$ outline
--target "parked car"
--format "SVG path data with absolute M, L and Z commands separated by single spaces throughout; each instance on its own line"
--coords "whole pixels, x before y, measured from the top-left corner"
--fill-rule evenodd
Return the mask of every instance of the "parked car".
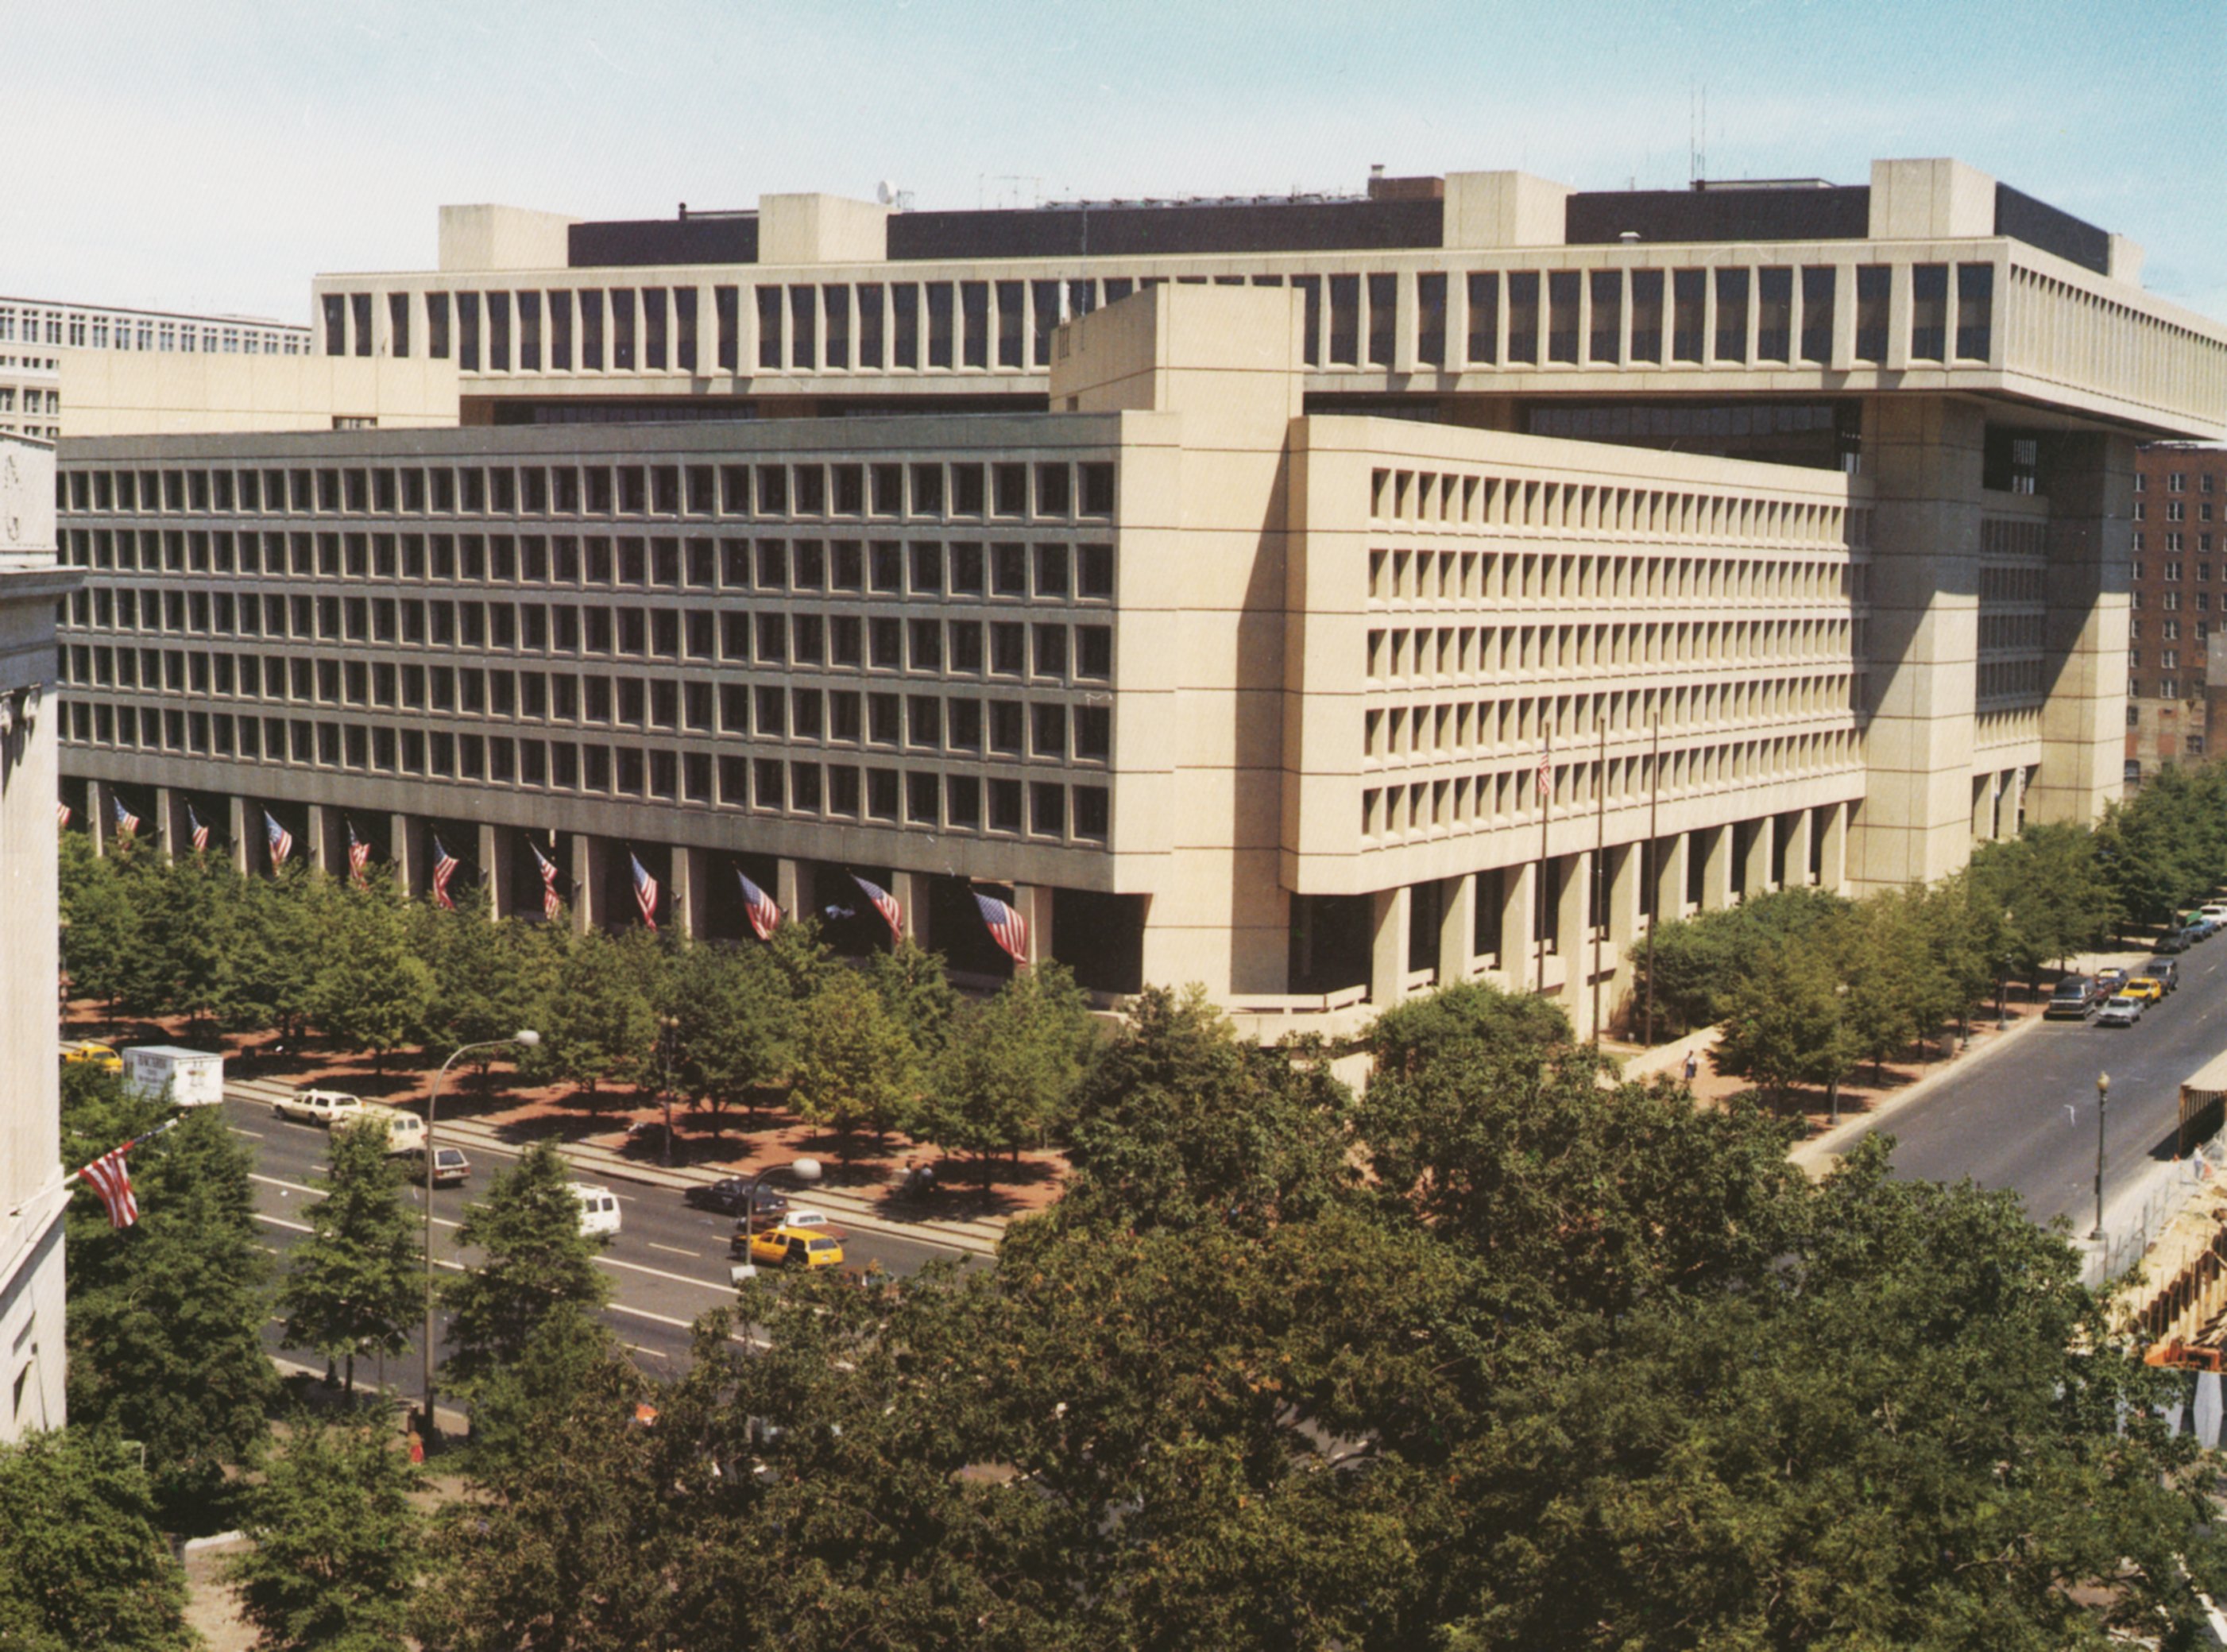
M 383 1105 L 366 1104 L 361 1107 L 352 1127 L 376 1126 L 385 1131 L 389 1155 L 405 1155 L 422 1149 L 426 1135 L 424 1121 L 419 1115 Z
M 601 1186 L 575 1183 L 569 1185 L 581 1205 L 581 1232 L 586 1235 L 616 1235 L 622 1230 L 622 1215 L 617 1198 L 609 1189 Z
M 746 1218 L 737 1218 L 731 1238 L 730 1253 L 732 1256 L 744 1256 L 758 1241 L 779 1228 L 832 1234 L 830 1218 L 824 1212 L 806 1209 L 788 1211 L 773 1223 L 754 1222 Z
M 2045 1018 L 2085 1018 L 2094 1008 L 2096 999 L 2096 984 L 2091 977 L 2075 974 L 2064 977 L 2057 985 L 2045 1011 Z
M 2217 928 L 2205 922 L 2186 926 L 2180 933 L 2184 949 L 2209 939 Z
M 2114 1026 L 2132 1026 L 2140 1021 L 2145 1007 L 2145 1000 L 2129 994 L 2121 993 L 2109 998 L 2096 1017 L 2097 1025 Z
M 690 1203 L 725 1214 L 740 1215 L 750 1184 L 748 1178 L 730 1177 L 705 1185 L 689 1189 L 686 1196 Z M 755 1215 L 761 1223 L 784 1215 L 789 1205 L 786 1196 L 775 1188 L 760 1186 L 752 1202 Z
M 2161 955 L 2173 955 L 2186 952 L 2192 943 L 2185 929 L 2177 928 L 2169 932 L 2154 944 L 2154 951 Z
M 2134 977 L 2124 982 L 2120 992 L 2125 996 L 2141 998 L 2146 1004 L 2154 1003 L 2163 998 L 2166 989 L 2162 982 L 2153 977 L 2145 974 Z
M 104 1070 L 121 1073 L 123 1069 L 122 1059 L 114 1049 L 95 1040 L 65 1042 L 61 1048 L 61 1059 L 64 1063 L 93 1065 Z
M 2155 979 L 2160 983 L 2165 992 L 2170 993 L 2177 991 L 2179 984 L 2178 963 L 2172 959 L 2160 957 L 2152 959 L 2139 973 L 2140 977 Z
M 433 1183 L 437 1186 L 461 1184 L 469 1177 L 471 1167 L 463 1150 L 450 1146 L 438 1146 L 434 1149 Z M 412 1181 L 422 1182 L 424 1176 L 424 1152 L 422 1145 L 404 1154 Z
M 2098 971 L 2095 978 L 2094 996 L 2099 998 L 2107 998 L 2122 989 L 2129 976 L 2128 971 L 2122 967 L 2111 967 Z
M 323 1126 L 329 1129 L 341 1121 L 354 1119 L 361 1115 L 365 1106 L 356 1096 L 339 1092 L 310 1088 L 296 1091 L 273 1103 L 273 1112 L 278 1117 Z
M 845 1257 L 839 1240 L 824 1229 L 810 1227 L 794 1227 L 787 1223 L 756 1236 L 750 1246 L 750 1261 L 758 1266 L 786 1266 L 815 1269 L 841 1266 Z

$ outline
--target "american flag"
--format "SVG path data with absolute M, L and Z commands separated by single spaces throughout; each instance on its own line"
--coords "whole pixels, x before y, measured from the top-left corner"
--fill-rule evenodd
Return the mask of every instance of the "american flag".
M 435 853 L 431 880 L 431 895 L 435 903 L 443 909 L 454 910 L 454 903 L 448 892 L 448 887 L 460 864 L 447 850 L 436 832 L 432 839 Z
M 72 818 L 73 812 L 69 805 L 58 802 L 56 807 L 57 812 L 56 817 L 58 828 L 67 828 Z
M 974 899 L 993 941 L 1018 965 L 1028 965 L 1028 928 L 1024 917 L 1016 908 L 1002 900 L 974 890 Z
M 112 1228 L 119 1229 L 136 1223 L 138 1213 L 129 1176 L 124 1156 L 131 1142 L 114 1149 L 85 1166 L 80 1174 L 91 1184 L 105 1205 Z
M 544 886 L 543 905 L 546 921 L 554 922 L 558 915 L 562 901 L 557 888 L 558 869 L 554 860 L 541 852 L 538 845 L 529 839 L 528 846 L 533 850 Z
M 265 813 L 266 835 L 271 867 L 274 871 L 291 855 L 294 840 L 290 833 L 266 808 Z
M 645 926 L 653 930 L 657 928 L 655 912 L 660 895 L 660 885 L 633 852 L 629 851 L 635 895 Z
M 195 852 L 205 852 L 208 845 L 209 830 L 206 824 L 200 821 L 189 800 L 186 806 L 191 845 Z
M 874 883 L 853 873 L 852 878 L 889 925 L 894 941 L 901 941 L 903 915 L 900 905 L 893 896 Z
M 755 932 L 762 941 L 769 941 L 782 921 L 781 909 L 775 903 L 737 866 L 737 872 L 749 920 Z
M 367 870 L 370 855 L 370 845 L 355 832 L 351 819 L 343 816 L 348 840 L 348 857 L 352 881 L 361 888 L 367 883 Z
M 140 823 L 139 819 L 127 809 L 120 796 L 112 795 L 112 799 L 115 825 L 120 837 L 133 838 Z
M 1554 782 L 1551 749 L 1542 752 L 1536 771 L 1535 784 L 1536 794 L 1542 808 L 1551 805 Z

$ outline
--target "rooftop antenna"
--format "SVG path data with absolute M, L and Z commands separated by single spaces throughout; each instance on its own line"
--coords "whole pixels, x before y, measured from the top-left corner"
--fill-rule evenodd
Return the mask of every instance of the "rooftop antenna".
M 896 198 L 896 192 L 890 181 L 884 179 L 877 183 L 875 194 L 877 202 L 886 207 L 893 204 Z
M 1689 184 L 1699 188 L 1707 178 L 1706 146 L 1706 86 L 1689 92 Z

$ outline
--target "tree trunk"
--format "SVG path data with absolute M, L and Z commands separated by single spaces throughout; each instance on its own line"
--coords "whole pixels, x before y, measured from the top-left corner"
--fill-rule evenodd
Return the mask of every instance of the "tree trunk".
M 344 1394 L 352 1398 L 354 1390 L 353 1387 L 355 1355 L 352 1351 L 346 1356 L 344 1384 Z

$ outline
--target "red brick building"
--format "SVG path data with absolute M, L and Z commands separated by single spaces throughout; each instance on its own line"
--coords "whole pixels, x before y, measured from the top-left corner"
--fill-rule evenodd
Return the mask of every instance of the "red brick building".
M 2135 478 L 2131 580 L 2126 763 L 2129 784 L 2166 765 L 2208 755 L 2207 655 L 2215 628 L 2227 620 L 2227 555 L 2221 550 L 2227 519 L 2227 449 L 2160 443 L 2139 452 Z

